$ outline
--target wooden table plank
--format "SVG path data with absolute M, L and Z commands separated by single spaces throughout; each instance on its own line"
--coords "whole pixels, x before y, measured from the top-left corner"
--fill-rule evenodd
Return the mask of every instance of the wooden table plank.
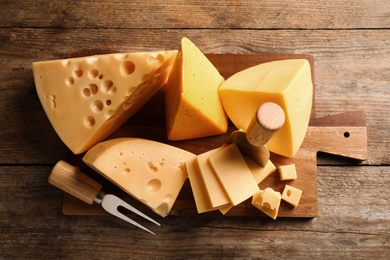
M 0 11 L 0 27 L 36 27 L 69 28 L 137 28 L 141 29 L 166 28 L 181 28 L 206 29 L 223 28 L 252 29 L 312 29 L 389 28 L 390 20 L 390 7 L 387 1 L 374 1 L 370 0 L 354 1 L 341 0 L 315 1 L 308 0 L 298 1 L 275 0 L 271 1 L 264 0 L 256 1 L 249 0 L 233 1 L 226 0 L 205 2 L 201 0 L 193 1 L 172 0 L 168 2 L 163 0 L 145 2 L 141 0 L 125 1 L 118 0 L 110 1 L 61 1 L 39 0 L 32 2 L 28 0 L 19 0 L 16 5 L 14 1 L 3 1 Z
M 353 258 L 368 258 L 385 259 L 390 251 L 390 224 L 388 199 L 390 195 L 388 188 L 390 184 L 390 166 L 357 167 L 318 167 L 319 209 L 319 217 L 310 220 L 300 219 L 273 219 L 252 217 L 169 217 L 159 220 L 163 226 L 159 227 L 138 220 L 155 231 L 157 235 L 153 236 L 122 221 L 111 216 L 66 216 L 61 213 L 61 191 L 47 183 L 47 177 L 52 167 L 20 166 L 1 166 L 0 171 L 0 198 L 0 224 L 1 254 L 2 258 L 25 258 L 29 257 L 50 258 L 76 258 L 83 255 L 93 258 L 139 258 L 175 256 L 179 258 L 192 257 L 212 257 L 219 258 L 228 257 L 278 258 L 286 255 L 292 258 L 320 257 Z

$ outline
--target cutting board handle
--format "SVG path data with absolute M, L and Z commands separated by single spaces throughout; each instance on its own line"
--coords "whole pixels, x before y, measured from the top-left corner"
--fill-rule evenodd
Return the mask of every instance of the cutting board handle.
M 66 192 L 91 205 L 94 203 L 94 199 L 99 193 L 101 191 L 102 185 L 97 182 L 85 174 L 80 171 L 79 168 L 72 165 L 62 160 L 55 165 L 50 174 L 48 180 L 49 183 Z

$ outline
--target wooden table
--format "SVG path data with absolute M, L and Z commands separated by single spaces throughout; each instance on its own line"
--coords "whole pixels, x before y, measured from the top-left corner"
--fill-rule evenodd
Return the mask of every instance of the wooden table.
M 390 259 L 390 112 L 390 6 L 388 1 L 295 1 L 187 1 L 106 1 L 38 1 L 20 0 L 16 1 L 2 1 L 0 12 L 0 142 L 0 258 L 12 259 L 27 258 L 132 258 L 289 258 Z M 57 161 L 66 157 L 69 152 L 52 129 L 36 95 L 31 66 L 32 61 L 65 58 L 76 53 L 139 51 L 161 49 L 176 49 L 182 36 L 190 37 L 204 53 L 228 53 L 241 54 L 264 53 L 289 53 L 314 55 L 316 83 L 315 87 L 316 117 L 364 109 L 367 117 L 368 159 L 358 164 L 340 158 L 318 155 L 318 217 L 308 219 L 288 218 L 271 219 L 254 217 L 182 216 L 170 216 L 161 220 L 162 226 L 155 237 L 111 216 L 67 216 L 62 213 L 62 192 L 47 183 L 49 171 Z

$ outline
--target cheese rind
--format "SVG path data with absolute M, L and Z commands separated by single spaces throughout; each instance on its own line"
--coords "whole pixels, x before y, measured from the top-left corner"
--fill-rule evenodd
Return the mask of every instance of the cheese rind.
M 267 146 L 272 152 L 289 157 L 294 157 L 301 145 L 305 136 L 309 122 L 312 104 L 313 88 L 310 65 L 308 61 L 304 59 L 291 59 L 264 63 L 241 71 L 228 78 L 219 88 L 219 93 L 223 106 L 229 117 L 237 128 L 246 131 L 255 112 L 262 103 L 269 102 L 273 102 L 279 105 L 283 109 L 286 119 L 282 128 L 268 141 Z
M 295 207 L 298 206 L 302 194 L 302 190 L 296 188 L 289 185 L 286 185 L 282 193 L 282 199 Z
M 180 47 L 168 80 L 165 88 L 166 98 L 166 124 L 168 140 L 180 140 L 196 138 L 221 134 L 227 132 L 227 116 L 222 106 L 218 92 L 218 88 L 224 80 L 212 63 L 207 58 L 188 38 L 182 38 Z
M 162 51 L 156 52 L 122 53 L 98 55 L 85 57 L 46 61 L 34 62 L 32 66 L 36 88 L 41 103 L 51 124 L 61 139 L 73 153 L 78 154 L 84 152 L 94 145 L 106 138 L 116 130 L 147 102 L 166 82 L 177 51 Z
M 235 143 L 229 145 L 224 147 L 216 153 L 209 157 L 209 161 L 223 186 L 233 206 L 237 205 L 242 202 L 249 198 L 254 194 L 260 190 L 253 176 L 240 152 Z
M 184 150 L 165 144 L 149 140 L 138 138 L 118 138 L 102 142 L 91 148 L 83 157 L 83 161 L 89 166 L 122 189 L 149 207 L 158 214 L 164 217 L 169 213 L 187 177 L 186 162 L 195 159 L 195 155 Z

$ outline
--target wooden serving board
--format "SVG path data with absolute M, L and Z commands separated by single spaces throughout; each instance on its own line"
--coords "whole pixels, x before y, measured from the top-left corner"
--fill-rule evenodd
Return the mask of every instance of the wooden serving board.
M 280 181 L 278 170 L 273 173 L 259 185 L 261 189 L 269 187 L 281 192 L 286 184 L 301 189 L 303 193 L 299 205 L 295 208 L 282 201 L 278 217 L 294 217 L 309 218 L 317 216 L 318 212 L 317 167 L 317 153 L 322 152 L 361 160 L 365 160 L 367 156 L 367 142 L 366 121 L 364 112 L 360 111 L 341 114 L 320 118 L 315 117 L 315 111 L 313 105 L 312 116 L 304 142 L 294 158 L 288 158 L 271 153 L 271 160 L 276 166 L 295 163 L 298 177 L 295 181 Z M 211 137 L 180 141 L 168 141 L 166 137 L 164 113 L 164 94 L 163 89 L 153 97 L 142 109 L 123 126 L 109 138 L 129 136 L 145 138 L 170 144 L 194 153 L 199 154 L 218 147 L 224 143 L 230 133 L 236 129 L 231 125 L 227 134 Z M 226 54 L 211 54 L 207 56 L 225 78 L 230 76 L 239 71 L 254 65 L 270 61 L 297 58 L 307 59 L 311 63 L 313 83 L 314 81 L 314 58 L 309 55 L 287 54 L 283 55 L 275 54 L 250 54 L 246 55 Z M 84 165 L 81 160 L 82 156 L 75 156 L 71 153 L 67 161 L 76 165 L 84 172 L 103 184 L 104 191 L 117 195 L 140 210 L 149 215 L 155 214 L 149 209 Z M 64 192 L 63 211 L 65 215 L 103 215 L 108 214 L 97 205 L 89 205 Z M 188 179 L 182 189 L 170 213 L 174 216 L 188 216 L 197 215 L 196 207 Z M 252 205 L 250 199 L 228 211 L 227 216 L 266 216 Z M 218 211 L 203 213 L 201 215 L 223 215 Z

